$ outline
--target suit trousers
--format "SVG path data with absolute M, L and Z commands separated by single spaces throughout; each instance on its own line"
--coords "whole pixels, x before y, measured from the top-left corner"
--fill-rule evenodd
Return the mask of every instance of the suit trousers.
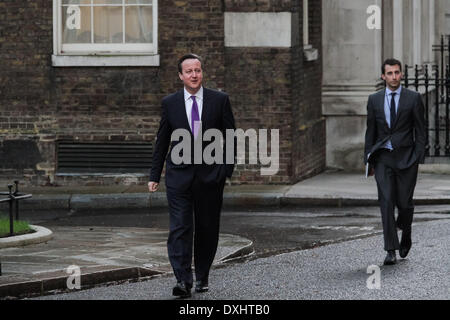
M 196 280 L 208 280 L 209 271 L 214 259 L 217 249 L 219 235 L 220 215 L 223 199 L 224 180 L 219 183 L 209 184 L 202 183 L 198 178 L 194 178 L 191 186 L 184 190 L 179 190 L 175 188 L 167 187 L 167 196 L 169 207 L 170 220 L 169 235 L 167 243 L 169 259 L 175 275 L 178 281 L 184 281 L 188 284 L 193 284 L 192 266 L 192 250 L 194 245 L 194 260 Z
M 391 152 L 383 149 L 380 153 L 375 163 L 375 178 L 377 183 L 378 197 L 382 219 L 384 238 L 384 248 L 386 251 L 391 250 L 398 250 L 400 246 L 397 231 L 397 227 L 405 231 L 410 231 L 413 219 L 414 207 L 413 200 L 413 196 L 418 174 L 418 162 L 405 169 L 400 169 L 396 168 L 396 159 L 398 156 L 395 150 Z M 396 205 L 398 209 L 398 213 L 397 222 L 395 219 L 395 209 Z

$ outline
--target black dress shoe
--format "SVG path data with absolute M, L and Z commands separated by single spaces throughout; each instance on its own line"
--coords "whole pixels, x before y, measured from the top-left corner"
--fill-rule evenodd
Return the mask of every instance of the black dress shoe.
M 200 280 L 195 282 L 195 291 L 200 293 L 203 292 L 207 292 L 209 290 L 208 281 L 206 280 Z
M 192 285 L 190 285 L 183 281 L 180 282 L 179 281 L 173 289 L 173 293 L 172 291 L 173 296 L 176 296 L 180 298 L 186 298 L 191 297 L 191 291 Z
M 403 231 L 402 233 L 402 237 L 400 245 L 399 254 L 401 258 L 405 258 L 407 256 L 412 245 L 411 235 L 411 231 Z
M 384 261 L 384 265 L 391 265 L 396 264 L 397 260 L 396 259 L 396 255 L 395 250 L 389 250 L 386 257 Z

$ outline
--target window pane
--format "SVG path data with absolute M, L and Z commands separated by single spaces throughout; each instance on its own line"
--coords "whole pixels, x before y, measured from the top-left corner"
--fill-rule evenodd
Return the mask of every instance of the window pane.
M 89 0 L 62 0 L 62 4 L 65 5 L 72 5 L 87 4 L 91 4 L 91 1 Z
M 93 3 L 96 4 L 122 4 L 122 0 L 94 0 Z
M 122 11 L 122 7 L 94 7 L 94 43 L 123 43 Z
M 75 6 L 74 8 L 70 7 L 62 7 L 62 43 L 91 43 L 91 14 L 90 7 L 79 7 Z
M 126 0 L 125 4 L 152 4 L 153 1 L 151 0 Z
M 126 23 L 126 37 L 125 41 L 128 43 L 150 43 L 153 41 L 152 34 L 153 20 L 152 11 L 152 7 L 145 7 L 134 6 L 126 8 L 126 15 L 125 19 Z

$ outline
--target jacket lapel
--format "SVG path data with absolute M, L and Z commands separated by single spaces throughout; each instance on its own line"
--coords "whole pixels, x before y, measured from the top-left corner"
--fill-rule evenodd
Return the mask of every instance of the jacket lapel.
M 183 128 L 189 130 L 187 131 L 191 132 L 189 121 L 187 117 L 185 102 L 184 97 L 184 90 L 180 90 L 178 93 L 177 100 L 177 108 L 178 110 L 179 108 L 181 117 L 184 119 L 184 126 Z
M 396 124 L 397 124 L 400 117 L 401 113 L 402 112 L 404 108 L 402 107 L 405 105 L 407 97 L 407 93 L 405 89 L 403 87 L 400 94 L 400 98 L 398 104 L 399 104 L 397 110 L 396 119 L 394 124 L 392 127 L 394 128 Z
M 210 110 L 209 104 L 210 100 L 210 94 L 209 90 L 204 87 L 203 90 L 203 103 L 201 119 L 202 123 L 202 127 L 204 130 L 205 126 L 205 122 L 208 118 L 208 113 Z
M 378 106 L 379 110 L 379 111 L 382 115 L 384 120 L 385 127 L 389 130 L 389 126 L 387 122 L 384 109 L 385 102 L 386 96 L 385 98 L 386 93 L 386 89 L 382 89 L 384 90 L 379 91 L 379 95 L 377 97 L 376 105 Z

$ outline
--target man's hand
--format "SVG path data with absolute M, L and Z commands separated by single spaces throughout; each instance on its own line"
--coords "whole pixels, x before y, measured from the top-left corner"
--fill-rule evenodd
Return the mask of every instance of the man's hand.
M 373 167 L 369 169 L 368 176 L 373 176 L 375 174 L 375 170 Z
M 157 191 L 159 184 L 159 183 L 151 181 L 148 184 L 149 192 L 152 193 L 156 191 Z

